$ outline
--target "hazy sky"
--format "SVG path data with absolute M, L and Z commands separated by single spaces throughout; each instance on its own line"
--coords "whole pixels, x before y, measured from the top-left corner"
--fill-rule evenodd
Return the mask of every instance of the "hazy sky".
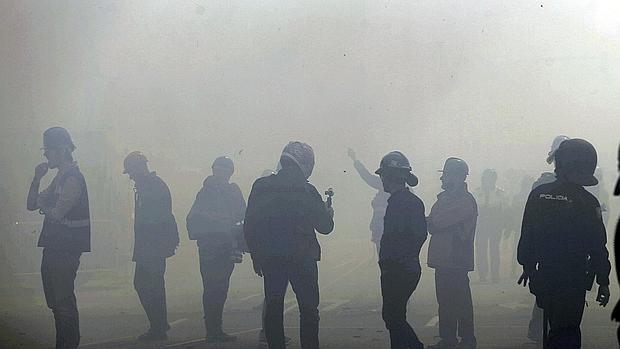
M 181 168 L 206 169 L 216 155 L 237 153 L 239 176 L 254 177 L 274 165 L 282 146 L 292 138 L 312 143 L 317 153 L 316 182 L 331 183 L 335 174 L 351 168 L 345 147 L 354 147 L 361 158 L 374 168 L 383 154 L 394 149 L 403 150 L 422 173 L 440 167 L 446 156 L 455 155 L 468 159 L 475 174 L 485 167 L 523 168 L 535 175 L 548 168 L 543 161 L 551 141 L 558 133 L 591 140 L 598 148 L 603 168 L 613 174 L 620 127 L 618 92 L 620 84 L 619 6 L 613 1 L 479 1 L 474 4 L 449 1 L 149 1 L 16 1 L 0 0 L 0 55 L 0 113 L 3 117 L 1 166 L 25 157 L 25 165 L 11 166 L 14 178 L 22 168 L 30 173 L 43 130 L 56 124 L 68 127 L 82 150 L 96 132 L 115 146 L 117 162 L 127 150 L 141 149 L 155 161 L 164 158 Z M 77 159 L 93 156 L 78 150 Z

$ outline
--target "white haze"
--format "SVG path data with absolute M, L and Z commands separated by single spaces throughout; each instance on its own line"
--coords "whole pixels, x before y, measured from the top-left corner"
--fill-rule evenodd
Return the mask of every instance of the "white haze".
M 173 194 L 175 211 L 181 229 L 188 210 L 215 156 L 230 155 L 235 159 L 237 171 L 233 178 L 247 195 L 253 180 L 268 168 L 274 168 L 282 147 L 290 140 L 302 140 L 314 146 L 317 164 L 311 180 L 320 190 L 335 187 L 336 236 L 369 238 L 370 201 L 374 193 L 360 181 L 346 154 L 347 146 L 355 149 L 359 158 L 373 171 L 384 153 L 398 148 L 408 155 L 421 181 L 416 189 L 429 209 L 439 188 L 437 170 L 447 156 L 459 156 L 470 162 L 472 187 L 476 187 L 483 168 L 494 167 L 500 172 L 500 184 L 510 191 L 518 189 L 516 172 L 534 177 L 552 168 L 544 162 L 551 140 L 558 134 L 589 139 L 597 148 L 608 187 L 616 176 L 616 155 L 620 132 L 620 8 L 615 1 L 526 1 L 484 0 L 472 2 L 445 0 L 401 1 L 273 1 L 46 1 L 2 0 L 0 6 L 0 175 L 5 209 L 11 222 L 40 220 L 39 215 L 25 213 L 25 198 L 35 165 L 41 161 L 41 133 L 48 127 L 62 125 L 71 132 L 78 148 L 74 156 L 85 168 L 92 195 L 93 216 L 112 218 L 97 210 L 97 200 L 113 189 L 126 217 L 131 216 L 132 187 L 121 173 L 122 157 L 131 150 L 141 150 L 149 157 L 151 167 L 167 181 Z M 180 257 L 197 265 L 195 251 Z M 182 228 L 182 247 L 190 245 Z M 92 253 L 105 253 L 107 246 Z

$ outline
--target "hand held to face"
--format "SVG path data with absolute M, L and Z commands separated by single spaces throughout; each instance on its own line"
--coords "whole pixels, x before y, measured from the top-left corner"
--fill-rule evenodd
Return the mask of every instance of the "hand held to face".
M 40 164 L 35 167 L 35 172 L 34 179 L 37 180 L 41 180 L 47 173 L 49 169 L 48 163 L 46 162 Z

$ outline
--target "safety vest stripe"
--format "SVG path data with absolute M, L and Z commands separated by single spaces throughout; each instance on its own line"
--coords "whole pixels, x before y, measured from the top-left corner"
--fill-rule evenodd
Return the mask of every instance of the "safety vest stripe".
M 64 220 L 60 223 L 70 228 L 77 228 L 86 227 L 90 226 L 90 219 L 85 219 L 81 220 Z

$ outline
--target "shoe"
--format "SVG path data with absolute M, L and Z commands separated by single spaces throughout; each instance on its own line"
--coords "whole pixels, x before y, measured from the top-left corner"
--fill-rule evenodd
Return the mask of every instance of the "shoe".
M 150 330 L 145 333 L 141 335 L 136 339 L 139 341 L 164 341 L 168 339 L 166 332 L 154 332 Z
M 264 330 L 261 330 L 259 333 L 259 343 L 262 345 L 267 345 L 267 342 Z M 286 336 L 285 337 L 285 344 L 289 345 L 288 344 L 293 340 L 290 337 Z
M 450 343 L 444 340 L 440 340 L 439 342 L 433 345 L 428 346 L 427 349 L 456 349 L 457 347 L 457 345 L 452 343 Z
M 542 338 L 541 336 L 528 331 L 527 338 L 532 341 L 537 343 L 541 343 L 542 342 Z
M 237 337 L 232 335 L 226 334 L 226 333 L 222 331 L 213 335 L 207 335 L 206 339 L 205 340 L 206 343 L 222 343 L 235 342 L 237 339 Z
M 475 338 L 471 339 L 462 339 L 456 347 L 458 349 L 476 349 L 477 345 L 477 342 Z

